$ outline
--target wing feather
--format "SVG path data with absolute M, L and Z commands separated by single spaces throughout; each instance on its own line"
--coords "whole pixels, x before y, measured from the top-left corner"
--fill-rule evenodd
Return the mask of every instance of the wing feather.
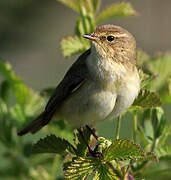
M 31 133 L 35 133 L 38 131 L 47 124 L 49 123 L 53 116 L 56 111 L 61 104 L 68 96 L 74 92 L 76 92 L 79 88 L 84 82 L 86 78 L 87 76 L 88 78 L 88 70 L 86 64 L 86 60 L 87 58 L 90 54 L 90 49 L 89 49 L 81 55 L 78 59 L 71 67 L 66 74 L 63 79 L 60 83 L 56 88 L 53 94 L 49 100 L 47 104 L 43 113 L 39 116 L 20 131 L 17 134 L 21 136 L 30 132 Z

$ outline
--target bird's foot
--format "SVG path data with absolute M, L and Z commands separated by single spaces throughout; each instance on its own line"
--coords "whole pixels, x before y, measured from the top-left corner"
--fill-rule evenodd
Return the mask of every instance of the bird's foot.
M 99 144 L 97 144 L 95 148 L 93 149 L 95 150 L 93 150 L 89 148 L 88 147 L 89 151 L 89 152 L 91 156 L 99 159 L 103 159 L 104 157 L 102 153 L 98 151 Z

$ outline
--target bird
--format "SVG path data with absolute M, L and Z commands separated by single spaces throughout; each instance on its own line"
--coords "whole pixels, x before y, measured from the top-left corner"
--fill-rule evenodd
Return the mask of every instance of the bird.
M 90 41 L 91 47 L 78 57 L 78 58 L 68 70 L 63 79 L 55 89 L 44 110 L 36 119 L 31 122 L 18 132 L 18 135 L 21 136 L 30 133 L 34 134 L 50 122 L 54 117 L 59 119 L 63 118 L 76 128 L 78 128 L 87 125 L 92 125 L 97 122 L 114 119 L 119 116 L 132 105 L 140 90 L 140 79 L 136 64 L 136 41 L 132 34 L 122 27 L 111 24 L 98 26 L 91 34 L 82 36 Z

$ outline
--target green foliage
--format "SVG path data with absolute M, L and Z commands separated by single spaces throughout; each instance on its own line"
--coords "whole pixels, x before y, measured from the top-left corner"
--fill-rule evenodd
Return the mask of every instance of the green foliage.
M 74 141 L 76 148 L 76 152 L 77 156 L 80 156 L 85 157 L 85 156 L 87 152 L 87 147 L 79 132 L 77 131 L 79 130 L 75 130 L 74 135 Z M 83 134 L 88 143 L 90 143 L 91 137 L 90 137 L 91 135 L 89 131 L 85 128 L 83 128 Z
M 135 106 L 137 108 L 150 108 L 157 107 L 161 106 L 161 102 L 158 96 L 153 92 L 151 92 L 147 90 L 141 90 L 138 96 L 135 100 L 133 104 L 133 106 Z
M 58 1 L 69 7 L 73 9 L 74 11 L 79 12 L 79 5 L 80 5 L 78 0 L 69 0 L 71 1 L 65 0 L 56 0 Z
M 105 156 L 105 160 L 109 161 L 114 160 L 119 160 L 136 159 L 140 159 L 145 157 L 145 155 L 143 151 L 141 150 L 139 145 L 134 144 L 134 143 L 127 140 L 123 140 L 120 139 L 116 140 L 112 143 L 112 145 L 107 148 L 104 154 Z
M 98 24 L 109 19 L 114 18 L 118 18 L 130 16 L 133 16 L 137 14 L 135 10 L 133 8 L 130 3 L 117 3 L 119 4 L 114 4 L 109 7 L 106 9 L 105 9 L 98 15 L 96 20 L 97 24 Z
M 137 14 L 135 10 L 133 8 L 129 3 L 120 3 L 112 5 L 106 9 L 102 10 L 102 12 L 97 15 L 99 4 L 100 6 L 100 0 L 74 0 L 70 1 L 62 0 L 58 0 L 60 1 L 69 7 L 70 7 L 80 13 L 80 18 L 77 19 L 76 27 L 75 25 L 75 30 L 76 36 L 71 36 L 63 38 L 61 42 L 61 47 L 65 58 L 75 54 L 83 52 L 89 48 L 90 48 L 90 44 L 89 41 L 82 38 L 82 35 L 87 34 L 89 34 L 93 32 L 97 25 L 103 21 L 108 20 L 114 18 L 133 16 Z
M 42 130 L 40 136 L 42 135 L 46 138 L 42 138 L 32 145 L 33 141 L 37 140 L 35 136 L 25 137 L 17 137 L 16 130 L 36 117 L 41 111 L 50 95 L 54 92 L 54 88 L 46 89 L 40 92 L 36 92 L 27 86 L 15 73 L 10 64 L 0 60 L 0 73 L 3 77 L 0 87 L 0 137 L 2 162 L 5 160 L 8 164 L 7 168 L 4 166 L 0 167 L 0 177 L 4 179 L 6 177 L 19 180 L 28 179 L 38 180 L 47 179 L 56 179 L 59 174 L 63 177 L 60 171 L 61 164 L 63 164 L 65 179 L 75 179 L 77 180 L 86 179 L 90 176 L 95 180 L 101 180 L 105 179 L 112 180 L 127 180 L 128 176 L 134 179 L 140 179 L 154 177 L 155 174 L 162 179 L 169 179 L 171 175 L 169 174 L 171 162 L 171 146 L 168 140 L 171 133 L 171 126 L 166 121 L 165 113 L 161 104 L 171 103 L 171 53 L 165 53 L 152 57 L 138 48 L 137 53 L 137 63 L 140 68 L 139 72 L 141 79 L 141 91 L 130 109 L 124 114 L 131 113 L 133 121 L 132 140 L 118 139 L 110 140 L 103 137 L 99 137 L 96 142 L 89 131 L 85 128 L 82 128 L 82 132 L 90 147 L 94 152 L 94 156 L 89 151 L 83 139 L 77 130 L 74 131 L 74 136 L 71 132 L 71 127 L 63 120 L 54 121 L 46 128 Z M 98 24 L 107 20 L 111 19 L 131 16 L 135 16 L 137 13 L 129 3 L 116 3 L 99 12 L 100 0 L 57 0 L 72 9 L 80 15 L 76 20 L 75 33 L 73 36 L 64 37 L 61 42 L 61 46 L 64 56 L 67 57 L 83 52 L 90 47 L 89 41 L 82 38 L 83 34 L 91 34 Z M 45 137 L 44 133 L 52 134 Z M 159 158 L 159 164 L 155 163 Z M 31 156 L 32 153 L 37 155 Z
M 85 157 L 87 158 L 78 157 L 76 158 L 74 158 L 71 163 L 68 163 L 64 169 L 65 171 L 65 179 L 71 180 L 70 179 L 76 180 L 81 179 L 79 180 L 83 179 L 86 179 L 87 176 L 98 168 L 100 161 L 97 159 L 91 158 Z
M 61 42 L 61 47 L 64 53 L 64 56 L 67 57 L 68 57 L 75 54 L 80 53 L 87 50 L 89 47 L 89 42 L 87 40 L 79 38 L 80 37 L 74 36 L 73 37 L 71 36 L 69 37 L 63 38 Z
M 51 135 L 44 138 L 45 139 L 40 139 L 37 143 L 33 145 L 32 150 L 33 153 L 52 153 L 61 154 L 65 153 L 66 150 L 74 151 L 74 148 L 67 140 L 63 139 L 59 138 L 61 137 L 56 137 L 55 135 Z

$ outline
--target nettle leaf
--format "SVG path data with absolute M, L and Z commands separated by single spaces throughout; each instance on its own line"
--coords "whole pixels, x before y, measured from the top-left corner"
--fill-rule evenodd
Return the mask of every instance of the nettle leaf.
M 54 153 L 61 154 L 61 155 L 65 153 L 66 151 L 67 150 L 71 152 L 74 152 L 75 148 L 66 140 L 59 137 L 56 137 L 55 135 L 51 135 L 46 137 L 42 139 L 41 139 L 35 144 L 32 146 L 32 152 L 35 153 Z
M 147 90 L 143 89 L 145 90 L 141 90 L 138 96 L 135 100 L 132 106 L 134 109 L 134 107 L 139 108 L 152 108 L 161 106 L 161 102 L 158 95 L 153 92 L 151 92 Z
M 80 1 L 78 0 L 56 0 L 67 6 L 73 9 L 74 11 L 79 12 Z
M 118 18 L 130 16 L 133 16 L 137 14 L 136 11 L 135 11 L 130 3 L 117 3 L 119 4 L 114 4 L 109 7 L 106 9 L 105 9 L 98 15 L 96 20 L 97 24 L 98 24 L 106 20 L 108 20 L 112 18 Z
M 75 130 L 74 134 L 75 138 L 74 136 L 74 141 L 76 148 L 76 152 L 77 156 L 81 156 L 85 157 L 87 152 L 87 147 L 84 141 L 83 140 L 83 139 L 78 131 L 79 130 Z M 91 134 L 85 126 L 83 129 L 82 127 L 82 132 L 84 136 L 88 143 L 90 143 L 91 139 Z
M 63 38 L 61 42 L 61 46 L 63 53 L 64 57 L 68 57 L 75 54 L 84 52 L 85 51 L 90 47 L 89 41 L 82 38 L 80 38 L 77 36 L 71 36 L 69 37 Z
M 101 164 L 98 168 L 95 174 L 95 178 L 94 176 L 93 180 L 120 180 L 120 177 L 119 179 L 113 170 L 112 172 L 112 169 L 105 164 Z
M 65 178 L 67 180 L 83 180 L 87 178 L 87 176 L 96 170 L 100 163 L 100 160 L 95 158 L 91 158 L 85 157 L 87 158 L 78 157 L 76 158 L 74 158 L 72 162 L 64 164 Z
M 116 160 L 120 160 L 137 159 L 145 159 L 145 155 L 144 151 L 141 150 L 140 145 L 135 144 L 131 141 L 129 140 L 125 140 L 117 139 L 119 140 L 115 140 L 109 148 L 104 152 L 104 156 L 106 161 Z

